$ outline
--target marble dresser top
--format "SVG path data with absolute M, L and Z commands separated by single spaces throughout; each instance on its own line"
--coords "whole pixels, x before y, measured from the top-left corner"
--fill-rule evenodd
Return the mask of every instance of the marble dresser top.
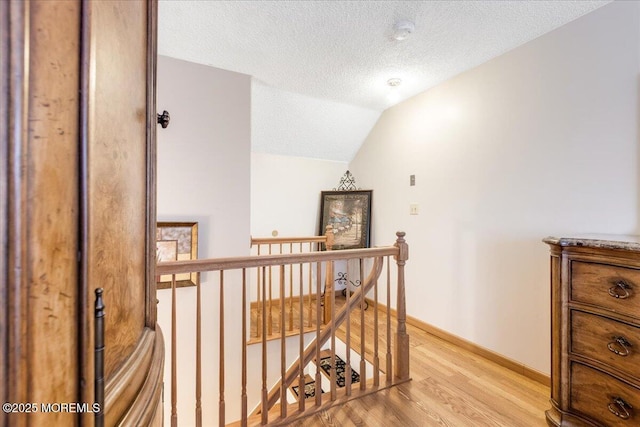
M 585 234 L 572 237 L 548 237 L 542 240 L 546 243 L 563 246 L 591 247 L 596 248 L 614 249 L 634 251 L 640 251 L 640 236 L 634 235 L 618 235 L 596 234 Z

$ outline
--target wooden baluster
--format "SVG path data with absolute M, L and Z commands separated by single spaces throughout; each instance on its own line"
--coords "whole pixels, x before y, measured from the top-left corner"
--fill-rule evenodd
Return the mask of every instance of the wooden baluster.
M 272 334 L 273 328 L 272 305 L 272 273 L 271 266 L 269 266 L 268 269 L 269 278 L 268 283 L 269 289 L 268 318 L 268 330 L 267 332 L 270 337 Z M 273 254 L 272 253 L 272 246 L 273 245 L 269 244 L 269 255 Z
M 293 264 L 290 264 L 289 267 L 289 331 L 293 331 Z M 290 253 L 293 253 L 293 245 L 294 244 L 290 243 Z M 299 295 L 300 299 L 303 295 Z
M 299 284 L 299 306 L 300 314 L 299 316 L 301 319 L 305 317 L 303 313 L 304 311 L 304 264 L 300 263 L 298 266 L 299 270 L 299 278 L 298 276 Z M 301 330 L 304 330 L 304 324 L 301 324 Z
M 300 289 L 298 289 L 298 299 L 303 302 L 301 303 L 297 310 L 303 310 L 298 323 L 300 325 L 300 329 L 304 329 L 304 263 L 299 263 L 298 266 L 298 271 L 299 275 L 298 280 L 300 284 Z M 304 250 L 302 246 L 302 242 L 300 242 L 300 247 L 298 248 L 299 252 L 297 253 L 303 253 Z
M 280 314 L 281 312 L 280 321 L 281 343 L 281 385 L 280 392 L 281 414 L 281 418 L 285 419 L 287 415 L 287 385 L 284 380 L 285 378 L 287 366 L 286 365 L 286 329 L 284 316 L 285 304 L 285 265 L 280 265 L 279 271 L 280 293 Z
M 335 401 L 337 397 L 336 388 L 337 384 L 336 361 L 335 354 L 336 326 L 335 322 L 331 322 L 330 331 L 331 329 L 331 367 L 330 371 L 331 387 L 331 401 Z M 329 304 L 331 309 L 330 312 L 330 319 L 335 319 L 335 293 L 331 291 L 329 299 L 325 296 L 325 305 Z M 329 261 L 326 270 L 333 272 L 333 261 Z M 333 274 L 332 272 L 331 278 L 333 278 Z
M 387 306 L 386 321 L 386 338 L 387 342 L 386 349 L 386 382 L 391 383 L 393 378 L 392 369 L 391 337 L 391 305 L 390 288 L 391 284 L 390 277 L 390 259 L 387 255 L 387 266 L 386 289 L 386 294 L 387 298 L 386 302 Z
M 171 358 L 172 356 L 171 365 L 171 427 L 177 427 L 177 334 L 176 311 L 177 310 L 176 303 L 176 275 L 173 273 L 172 278 L 171 290 L 172 295 L 171 322 Z
M 374 348 L 373 368 L 374 372 L 374 386 L 378 387 L 380 383 L 379 366 L 379 342 L 378 319 L 378 281 L 377 276 L 374 282 L 374 328 L 373 332 Z
M 345 320 L 346 330 L 346 338 L 345 343 L 346 347 L 345 364 L 345 394 L 350 397 L 351 393 L 351 381 L 352 377 L 351 358 L 351 312 L 350 305 L 351 293 L 349 287 L 349 280 L 351 276 L 349 265 L 349 260 L 347 260 L 346 267 L 346 279 L 345 298 L 346 296 L 345 306 L 347 311 Z
M 96 299 L 95 297 L 94 318 L 95 318 L 94 329 L 94 375 L 95 379 L 94 388 L 94 395 L 95 401 L 98 405 L 98 410 L 94 416 L 94 423 L 95 427 L 104 427 L 104 414 L 105 410 L 104 405 L 105 400 L 104 395 L 105 391 L 104 376 L 104 327 L 105 305 L 102 297 L 103 291 L 102 287 L 95 290 Z
M 364 259 L 361 258 L 359 265 L 360 295 L 360 322 L 361 326 L 360 335 L 360 353 L 361 357 L 360 364 L 360 390 L 366 390 L 366 373 L 365 350 L 365 313 L 364 272 Z
M 201 362 L 201 338 L 202 334 L 201 327 L 201 290 L 200 281 L 198 280 L 196 284 L 196 388 L 195 392 L 196 404 L 195 408 L 196 426 L 201 427 L 202 425 L 202 416 L 201 395 L 202 385 L 201 381 L 202 377 Z
M 299 266 L 299 360 L 302 360 L 304 355 L 304 311 L 303 288 L 303 266 L 302 262 Z M 305 390 L 305 383 L 304 364 L 299 362 L 299 373 L 298 398 L 299 404 L 298 408 L 299 412 L 304 412 L 306 395 Z M 302 242 L 300 245 L 300 252 L 302 252 Z
M 331 301 L 334 301 L 333 294 L 333 262 L 326 262 L 326 271 L 324 297 L 324 316 L 323 321 L 325 325 L 329 323 L 333 317 L 332 316 L 332 308 Z M 327 252 L 328 251 L 332 250 L 334 239 L 332 225 L 327 225 L 325 234 L 327 239 L 325 244 Z
M 219 378 L 219 426 L 225 426 L 225 399 L 224 395 L 225 387 L 225 376 L 224 337 L 225 322 L 224 321 L 224 270 L 220 270 L 220 295 L 219 299 L 220 315 L 220 330 L 219 349 L 220 355 Z
M 404 238 L 405 232 L 396 232 L 397 238 L 395 246 L 399 248 L 399 254 L 396 258 L 398 274 L 397 283 L 397 328 L 395 344 L 395 377 L 400 380 L 405 380 L 409 378 L 409 337 L 406 330 L 406 310 L 404 272 L 404 267 L 408 258 L 408 246 Z
M 264 425 L 268 423 L 268 400 L 267 377 L 267 341 L 266 337 L 267 333 L 266 310 L 266 268 L 262 266 L 262 275 L 263 281 L 262 286 L 263 296 L 262 301 L 263 305 L 262 316 L 262 382 L 261 415 L 261 424 Z
M 320 305 L 321 297 L 321 262 L 316 263 L 317 268 L 316 275 L 317 273 L 316 288 L 316 353 L 315 362 L 316 366 L 315 383 L 316 390 L 315 397 L 315 406 L 321 406 L 322 402 L 322 393 L 318 392 L 321 390 L 320 355 L 320 343 L 319 343 L 321 319 L 321 303 Z
M 308 282 L 309 294 L 308 299 L 309 303 L 308 308 L 308 327 L 312 327 L 312 321 L 313 323 L 312 316 L 312 265 L 313 264 L 309 263 L 308 276 L 309 284 Z M 311 252 L 313 249 L 313 244 L 311 241 L 309 244 L 309 251 Z
M 255 338 L 260 337 L 261 329 L 262 315 L 261 292 L 261 272 L 260 268 L 257 268 L 257 302 L 256 325 L 256 329 Z M 259 243 L 257 246 L 257 254 L 260 255 L 260 250 L 261 246 Z
M 277 333 L 280 334 L 281 325 L 286 321 L 285 318 L 286 305 L 281 302 L 282 292 L 283 291 L 279 290 L 279 296 L 277 301 L 278 307 L 278 324 Z M 283 246 L 281 242 L 279 245 L 279 254 L 282 255 L 283 251 Z M 278 275 L 278 282 L 281 273 L 280 270 L 285 267 L 281 266 Z M 281 284 L 278 284 L 278 288 L 282 288 Z
M 242 270 L 242 336 L 241 340 L 242 350 L 242 369 L 241 402 L 241 424 L 243 427 L 247 425 L 248 406 L 247 393 L 247 326 L 246 322 L 247 318 L 246 312 L 247 300 L 246 269 L 244 267 Z

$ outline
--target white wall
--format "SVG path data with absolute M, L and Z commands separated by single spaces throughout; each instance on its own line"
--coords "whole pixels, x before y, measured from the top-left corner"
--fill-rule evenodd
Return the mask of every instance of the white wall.
M 639 2 L 615 2 L 442 84 L 385 112 L 349 167 L 364 187 L 374 189 L 373 224 L 373 244 L 388 244 L 398 228 L 406 231 L 411 254 L 407 266 L 407 310 L 410 315 L 544 372 L 549 374 L 549 250 L 540 240 L 548 235 L 568 235 L 579 232 L 633 233 L 638 231 L 638 140 Z M 409 203 L 419 203 L 420 215 L 409 216 Z M 409 187 L 409 174 L 416 174 L 416 187 Z
M 251 232 L 254 237 L 270 237 L 275 229 L 282 237 L 295 236 L 309 236 L 318 235 L 319 227 L 320 193 L 324 190 L 331 190 L 338 186 L 340 179 L 347 169 L 347 162 L 276 155 L 252 152 L 251 157 Z
M 158 111 L 169 110 L 172 120 L 168 128 L 158 130 L 158 220 L 163 221 L 197 221 L 199 225 L 199 258 L 245 255 L 249 254 L 250 223 L 250 77 L 235 73 L 161 56 L 158 61 Z M 179 340 L 177 361 L 178 365 L 179 388 L 178 413 L 179 425 L 194 425 L 195 355 L 195 287 L 177 289 Z M 203 316 L 203 369 L 205 381 L 203 388 L 203 413 L 206 425 L 216 424 L 218 393 L 219 293 L 216 274 L 210 273 L 202 276 Z M 227 408 L 232 414 L 239 406 L 239 390 L 240 366 L 237 362 L 241 345 L 238 326 L 241 303 L 237 277 L 231 276 L 225 280 L 225 332 L 227 367 L 231 370 L 227 379 Z M 170 318 L 171 290 L 159 290 L 158 320 L 163 330 L 166 344 L 165 375 L 165 421 L 169 423 L 171 406 L 170 355 L 171 322 Z
M 273 229 L 278 229 L 281 235 L 316 235 L 320 190 L 333 189 L 346 169 L 346 162 L 341 162 L 250 153 L 251 139 L 251 82 L 249 76 L 161 56 L 158 65 L 158 110 L 169 110 L 172 121 L 167 129 L 158 129 L 158 221 L 197 221 L 199 226 L 199 258 L 236 256 L 249 254 L 250 230 L 256 236 L 270 236 Z M 216 425 L 218 417 L 219 309 L 219 288 L 217 274 L 208 273 L 202 276 L 203 321 L 203 411 L 204 425 Z M 177 289 L 178 360 L 178 419 L 180 425 L 194 425 L 195 367 L 195 288 Z M 225 384 L 227 422 L 238 420 L 240 410 L 241 304 L 238 274 L 225 277 L 225 352 L 227 374 Z M 171 291 L 159 290 L 158 321 L 164 332 L 166 345 L 165 374 L 165 425 L 170 422 L 171 390 Z M 258 345 L 248 348 L 249 371 L 248 398 L 251 409 L 260 398 L 260 349 Z M 268 345 L 269 360 L 267 381 L 270 387 L 280 376 L 280 343 L 274 342 Z M 287 361 L 294 361 L 299 345 L 297 339 L 287 341 Z

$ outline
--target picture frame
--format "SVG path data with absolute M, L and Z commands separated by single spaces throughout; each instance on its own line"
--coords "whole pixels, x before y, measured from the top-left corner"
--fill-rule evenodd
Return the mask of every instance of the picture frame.
M 320 220 L 319 234 L 324 236 L 327 225 L 332 225 L 334 236 L 333 250 L 347 249 L 368 248 L 370 244 L 371 216 L 372 190 L 360 190 L 338 191 L 321 191 Z
M 198 222 L 158 222 L 156 230 L 156 262 L 162 262 L 184 260 L 192 260 L 197 259 L 198 251 Z M 176 275 L 176 287 L 196 286 L 199 282 L 200 278 L 200 274 L 196 272 L 192 273 L 184 273 Z M 156 276 L 157 289 L 167 289 L 172 287 L 172 275 Z

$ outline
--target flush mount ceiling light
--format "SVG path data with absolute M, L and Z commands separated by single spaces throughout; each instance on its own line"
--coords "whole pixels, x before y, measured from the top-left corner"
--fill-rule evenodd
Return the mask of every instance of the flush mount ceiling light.
M 401 20 L 403 21 L 399 21 L 394 25 L 392 37 L 396 40 L 400 41 L 406 39 L 415 29 L 414 23 L 406 20 Z
M 402 82 L 403 81 L 399 78 L 392 78 L 387 81 L 387 84 L 392 87 L 396 87 L 400 85 Z

